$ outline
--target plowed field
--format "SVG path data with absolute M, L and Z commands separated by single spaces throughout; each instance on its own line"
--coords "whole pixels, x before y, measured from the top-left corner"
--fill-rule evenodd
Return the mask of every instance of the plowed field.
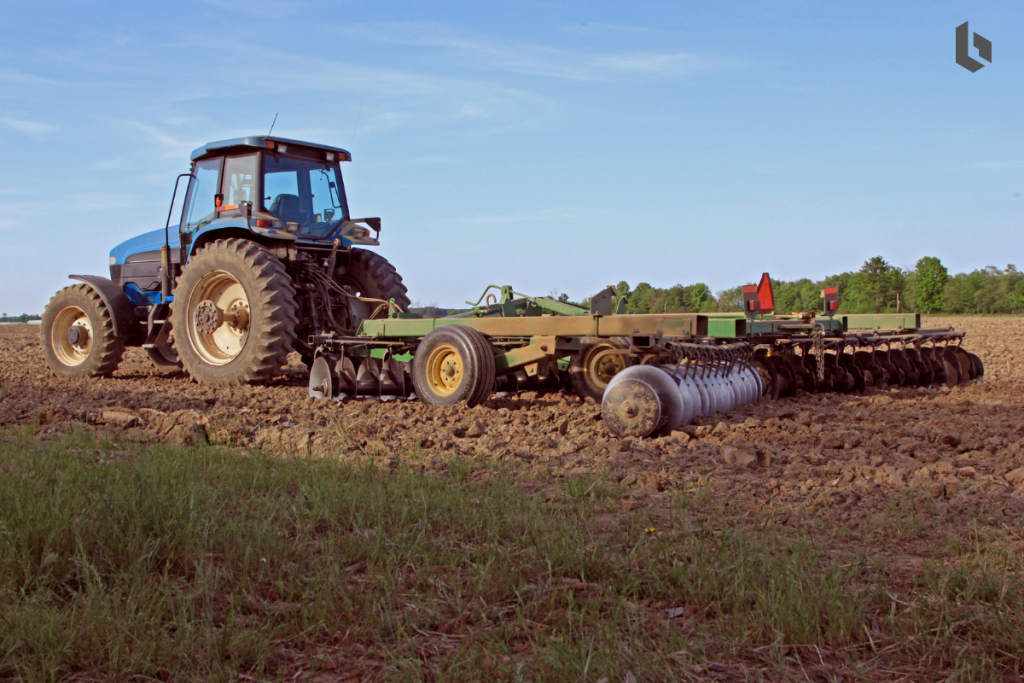
M 612 438 L 601 423 L 599 407 L 561 393 L 495 396 L 477 408 L 436 408 L 417 402 L 359 400 L 338 404 L 308 399 L 305 370 L 296 357 L 268 386 L 209 388 L 192 383 L 184 374 L 157 372 L 141 349 L 129 349 L 113 378 L 71 382 L 51 376 L 43 362 L 36 326 L 0 327 L 0 425 L 39 424 L 44 434 L 77 423 L 91 429 L 120 431 L 133 439 L 190 443 L 202 438 L 213 443 L 274 451 L 421 461 L 426 468 L 443 469 L 450 458 L 496 459 L 538 481 L 593 472 L 620 483 L 630 495 L 623 503 L 627 508 L 650 496 L 699 483 L 790 512 L 816 508 L 827 498 L 841 520 L 872 519 L 900 492 L 909 488 L 929 494 L 941 511 L 952 506 L 1024 507 L 1024 423 L 1024 319 L 934 319 L 924 322 L 928 327 L 953 326 L 968 331 L 964 346 L 982 357 L 986 370 L 985 381 L 951 389 L 892 389 L 865 395 L 813 394 L 750 406 L 691 425 L 670 437 L 637 441 Z

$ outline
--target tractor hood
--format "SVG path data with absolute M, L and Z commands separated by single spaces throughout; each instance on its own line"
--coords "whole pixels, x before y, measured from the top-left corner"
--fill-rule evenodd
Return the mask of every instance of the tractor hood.
M 136 236 L 123 242 L 114 247 L 110 252 L 111 265 L 122 265 L 128 257 L 140 253 L 159 251 L 165 243 L 165 229 L 159 229 Z M 169 243 L 172 250 L 179 249 L 179 233 L 177 224 L 169 227 Z

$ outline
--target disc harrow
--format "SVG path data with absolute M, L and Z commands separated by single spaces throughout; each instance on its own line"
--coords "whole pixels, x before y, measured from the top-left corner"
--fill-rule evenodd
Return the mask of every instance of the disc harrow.
M 594 296 L 586 307 L 491 286 L 464 312 L 440 318 L 425 318 L 387 305 L 386 317 L 364 318 L 354 336 L 315 334 L 307 342 L 315 350 L 310 373 L 309 396 L 337 401 L 357 396 L 417 398 L 432 405 L 444 406 L 463 401 L 472 406 L 482 402 L 493 392 L 568 390 L 600 403 L 603 419 L 612 435 L 642 437 L 664 435 L 691 421 L 734 410 L 737 406 L 809 393 L 873 391 L 896 387 L 950 387 L 984 378 L 984 367 L 979 357 L 962 348 L 964 333 L 949 329 L 923 329 L 918 314 L 837 315 L 838 301 L 834 290 L 823 291 L 823 313 L 775 314 L 769 279 L 765 273 L 759 286 L 745 288 L 743 314 L 626 314 L 625 303 L 610 287 Z

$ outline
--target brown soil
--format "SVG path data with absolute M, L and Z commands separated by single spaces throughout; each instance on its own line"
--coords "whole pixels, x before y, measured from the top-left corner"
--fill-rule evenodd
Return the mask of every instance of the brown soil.
M 500 461 L 537 481 L 592 473 L 619 483 L 634 494 L 626 506 L 663 492 L 703 483 L 737 498 L 797 511 L 817 509 L 827 498 L 842 520 L 870 519 L 897 494 L 911 489 L 935 500 L 940 515 L 949 507 L 1024 508 L 1024 442 L 1024 365 L 1020 360 L 1024 334 L 1024 319 L 928 319 L 928 327 L 953 325 L 968 332 L 965 347 L 980 355 L 986 366 L 985 381 L 951 389 L 895 389 L 863 395 L 813 394 L 741 408 L 687 427 L 667 438 L 635 440 L 613 438 L 602 424 L 599 407 L 563 393 L 494 396 L 479 407 L 434 408 L 418 402 L 359 400 L 337 404 L 307 398 L 306 373 L 297 356 L 269 385 L 214 389 L 193 383 L 182 373 L 164 374 L 153 368 L 142 349 L 129 349 L 115 377 L 72 382 L 51 376 L 43 361 L 36 326 L 0 327 L 0 425 L 39 424 L 45 433 L 82 423 L 91 429 L 121 431 L 132 439 L 192 443 L 201 438 L 213 443 L 274 451 L 421 461 L 426 468 L 442 469 L 454 457 Z

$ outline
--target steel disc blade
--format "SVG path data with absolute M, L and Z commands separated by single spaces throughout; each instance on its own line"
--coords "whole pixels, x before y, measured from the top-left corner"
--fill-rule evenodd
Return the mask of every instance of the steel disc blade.
M 309 397 L 319 399 L 330 399 L 333 395 L 333 384 L 330 367 L 324 357 L 318 356 L 314 361 L 310 369 L 309 388 Z

